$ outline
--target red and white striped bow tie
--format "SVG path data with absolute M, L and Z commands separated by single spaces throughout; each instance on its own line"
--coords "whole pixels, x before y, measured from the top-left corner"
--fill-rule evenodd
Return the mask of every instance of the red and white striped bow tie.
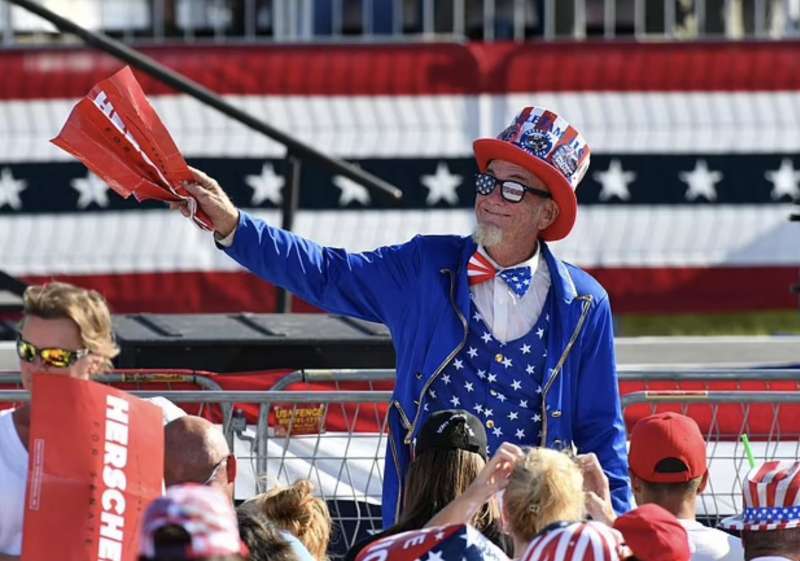
M 498 276 L 502 279 L 515 294 L 521 298 L 526 294 L 531 284 L 532 278 L 531 268 L 528 266 L 522 266 L 502 270 L 498 272 L 485 256 L 476 251 L 469 260 L 467 268 L 469 283 L 471 286 L 491 280 Z

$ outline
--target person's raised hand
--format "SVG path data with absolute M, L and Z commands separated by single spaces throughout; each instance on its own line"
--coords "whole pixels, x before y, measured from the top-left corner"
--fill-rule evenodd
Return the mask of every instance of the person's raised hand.
M 198 169 L 189 167 L 195 178 L 195 182 L 187 182 L 182 185 L 196 200 L 200 209 L 210 218 L 214 225 L 214 231 L 221 237 L 225 237 L 235 230 L 238 224 L 239 212 L 217 181 Z M 170 208 L 177 208 L 185 217 L 190 215 L 187 204 L 188 203 L 170 203 Z
M 588 514 L 595 520 L 611 525 L 616 517 L 612 507 L 609 481 L 595 453 L 577 455 L 576 461 L 583 474 L 584 481 L 585 507 Z
M 478 475 L 467 491 L 481 499 L 486 500 L 506 487 L 510 476 L 516 465 L 525 455 L 524 451 L 518 446 L 504 441 L 494 455 Z

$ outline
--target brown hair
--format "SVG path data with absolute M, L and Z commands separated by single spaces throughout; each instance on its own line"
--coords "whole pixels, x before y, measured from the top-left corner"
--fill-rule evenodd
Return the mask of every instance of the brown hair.
M 237 515 L 238 526 L 241 539 L 247 546 L 249 550 L 248 561 L 299 561 L 297 556 L 291 546 L 282 535 L 259 514 L 238 510 Z
M 800 528 L 789 528 L 764 531 L 743 530 L 740 535 L 745 554 L 744 559 L 749 560 L 763 556 L 784 556 L 790 559 L 800 559 Z
M 524 459 L 517 464 L 511 475 L 503 497 L 505 511 L 508 515 L 511 530 L 515 536 L 522 541 L 529 541 L 543 528 L 557 521 L 576 521 L 584 518 L 583 476 L 580 469 L 572 459 L 564 453 L 542 448 L 535 448 L 528 451 Z
M 29 286 L 24 292 L 23 303 L 25 316 L 34 316 L 44 319 L 67 319 L 73 321 L 79 329 L 81 339 L 85 348 L 103 360 L 103 369 L 112 368 L 112 359 L 119 354 L 119 349 L 113 339 L 110 309 L 104 297 L 98 291 L 85 289 L 61 282 L 51 282 L 46 284 Z
M 436 514 L 467 489 L 485 465 L 485 460 L 477 453 L 459 449 L 449 450 L 432 449 L 416 457 L 409 467 L 405 481 L 403 506 L 396 525 L 391 529 L 398 533 L 409 530 L 422 528 Z M 499 511 L 493 502 L 483 506 L 470 523 L 482 530 L 499 521 Z
M 325 501 L 313 495 L 313 484 L 307 480 L 299 480 L 290 486 L 278 486 L 249 500 L 240 508 L 246 512 L 254 511 L 263 515 L 266 519 L 277 527 L 290 532 L 303 543 L 315 559 L 322 561 L 327 559 L 326 553 L 330 538 L 332 521 Z

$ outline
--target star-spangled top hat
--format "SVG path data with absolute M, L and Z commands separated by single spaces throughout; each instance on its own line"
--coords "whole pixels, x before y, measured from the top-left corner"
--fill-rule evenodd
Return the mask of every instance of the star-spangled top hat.
M 721 520 L 720 526 L 726 529 L 737 530 L 760 531 L 780 530 L 800 527 L 800 461 L 782 461 L 772 460 L 750 469 L 743 484 L 743 498 L 744 508 L 742 514 Z
M 491 160 L 503 160 L 520 166 L 532 172 L 544 182 L 559 208 L 559 214 L 554 223 L 540 233 L 540 238 L 546 241 L 563 239 L 571 230 L 577 217 L 577 203 L 575 189 L 587 171 L 590 160 L 590 149 L 581 133 L 560 116 L 545 108 L 533 106 L 523 109 L 496 139 L 486 138 L 475 140 L 473 147 L 479 170 L 485 173 Z

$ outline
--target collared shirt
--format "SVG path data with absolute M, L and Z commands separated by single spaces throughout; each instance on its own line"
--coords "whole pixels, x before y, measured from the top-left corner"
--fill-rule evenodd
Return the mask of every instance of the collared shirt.
M 527 265 L 531 267 L 532 275 L 532 285 L 522 298 L 518 297 L 499 276 L 489 281 L 470 286 L 472 296 L 478 310 L 495 338 L 503 343 L 527 335 L 536 323 L 543 309 L 551 283 L 551 277 L 546 263 L 542 258 L 542 253 L 538 245 L 536 253 L 526 261 L 509 267 L 500 267 L 488 254 L 483 246 L 479 246 L 478 250 L 498 271 Z

